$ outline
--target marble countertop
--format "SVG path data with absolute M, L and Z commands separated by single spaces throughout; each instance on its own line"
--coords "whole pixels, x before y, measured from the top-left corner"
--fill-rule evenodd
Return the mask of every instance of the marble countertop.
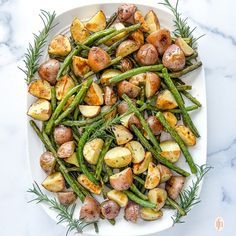
M 189 17 L 192 23 L 198 26 L 198 33 L 207 35 L 199 41 L 202 60 L 205 66 L 206 74 L 208 113 L 208 164 L 215 167 L 205 179 L 201 194 L 202 202 L 194 208 L 185 220 L 186 224 L 181 224 L 158 234 L 160 236 L 169 236 L 174 234 L 178 236 L 218 235 L 233 236 L 236 213 L 236 117 L 236 69 L 235 65 L 236 45 L 236 33 L 235 29 L 236 17 L 235 10 L 236 4 L 234 0 L 227 0 L 227 4 L 219 0 L 181 0 L 180 8 L 184 15 Z M 46 215 L 42 208 L 32 204 L 27 204 L 29 197 L 26 191 L 31 185 L 27 163 L 26 137 L 26 95 L 25 91 L 26 86 L 23 80 L 23 75 L 17 67 L 22 64 L 23 55 L 32 37 L 32 32 L 37 32 L 40 26 L 40 21 L 37 16 L 40 9 L 55 10 L 58 14 L 68 9 L 81 5 L 100 1 L 96 0 L 92 1 L 88 0 L 84 1 L 72 0 L 67 1 L 49 0 L 32 1 L 26 0 L 0 0 L 0 64 L 1 84 L 0 148 L 3 152 L 1 156 L 1 165 L 0 222 L 1 235 L 8 236 L 14 235 L 19 236 L 43 236 L 65 235 L 65 228 L 58 225 Z M 214 224 L 217 217 L 222 217 L 224 221 L 224 229 L 220 232 L 216 231 Z M 137 2 L 153 5 L 157 5 L 157 1 L 152 0 L 136 1 Z

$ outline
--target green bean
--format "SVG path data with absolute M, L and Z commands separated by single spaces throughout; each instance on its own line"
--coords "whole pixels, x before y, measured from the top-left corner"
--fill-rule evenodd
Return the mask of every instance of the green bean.
M 199 108 L 200 107 L 196 105 L 192 105 L 192 106 L 185 107 L 186 111 L 191 111 L 195 110 Z M 175 113 L 179 113 L 183 112 L 179 109 L 171 109 L 167 111 L 170 111 L 168 112 Z
M 196 59 L 198 56 L 198 52 L 195 51 L 191 56 L 186 57 L 186 60 L 189 61 L 193 59 Z
M 142 199 L 138 197 L 134 194 L 131 192 L 127 190 L 124 191 L 124 192 L 128 197 L 131 200 L 140 205 L 144 207 L 151 208 L 153 209 L 156 208 L 156 204 Z
M 108 52 L 106 53 L 110 53 L 114 50 L 116 50 L 119 45 L 129 37 L 131 33 L 130 33 L 126 35 L 117 41 L 113 43 L 110 47 L 108 47 L 106 51 Z
M 116 76 L 115 76 L 108 80 L 108 84 L 110 84 L 117 83 L 133 76 L 138 74 L 147 72 L 158 71 L 162 70 L 163 66 L 164 65 L 160 64 L 158 65 L 145 66 L 141 67 L 132 69 Z
M 73 71 L 70 71 L 69 75 L 73 80 L 76 86 L 77 85 L 79 84 L 78 80 Z
M 181 91 L 181 93 L 193 103 L 199 107 L 201 107 L 202 106 L 200 102 L 188 92 L 186 91 Z
M 52 113 L 51 117 L 48 122 L 46 126 L 45 131 L 47 134 L 51 134 L 50 133 L 52 129 L 54 124 L 54 120 L 59 116 L 65 105 L 67 101 L 81 86 L 82 85 L 78 85 L 76 86 L 69 91 L 68 91 L 64 97 L 60 102 L 53 113 Z
M 197 171 L 196 165 L 195 164 L 190 153 L 189 152 L 183 141 L 176 131 L 172 128 L 166 120 L 164 116 L 161 112 L 159 112 L 155 115 L 162 124 L 166 130 L 178 144 L 180 147 L 190 168 L 192 173 L 196 173 Z
M 185 210 L 175 201 L 168 197 L 167 198 L 166 202 L 178 211 L 181 216 L 185 216 L 186 214 Z
M 177 85 L 176 87 L 178 91 L 180 91 L 191 90 L 192 88 L 192 86 L 190 85 Z M 168 87 L 164 84 L 166 83 L 161 82 L 161 85 L 163 89 L 167 89 Z
M 109 177 L 113 175 L 113 171 L 112 170 L 108 165 L 104 164 L 105 169 L 108 176 Z
M 54 111 L 55 110 L 57 105 L 56 94 L 55 87 L 53 86 L 51 86 L 51 101 L 52 111 Z
M 118 16 L 117 12 L 114 12 L 108 20 L 106 26 L 106 28 L 108 28 L 113 24 L 117 17 Z
M 144 200 L 147 200 L 148 198 L 146 195 L 139 191 L 139 189 L 134 185 L 136 184 L 132 184 L 130 187 L 130 190 L 134 193 L 139 197 Z
M 196 137 L 200 137 L 200 136 L 197 129 L 193 123 L 190 116 L 189 115 L 185 108 L 185 106 L 182 100 L 183 100 L 180 94 L 176 88 L 168 73 L 166 68 L 165 67 L 162 71 L 163 77 L 165 81 L 165 82 L 175 99 L 178 105 L 182 112 L 182 115 L 184 123 L 189 127 Z
M 138 182 L 143 185 L 145 184 L 145 181 L 141 178 L 138 176 L 133 174 L 133 179 L 134 179 Z
M 66 171 L 71 172 L 75 172 L 73 171 L 77 172 L 81 172 L 81 168 L 77 167 L 71 167 L 66 169 L 68 170 Z
M 135 125 L 131 125 L 132 129 L 135 134 L 144 147 L 151 152 L 156 159 L 161 163 L 166 166 L 185 177 L 189 176 L 189 173 L 179 167 L 175 166 L 174 164 L 170 162 L 165 158 L 151 146 L 147 139 L 146 139 L 138 128 Z
M 85 50 L 90 51 L 88 50 L 92 49 L 84 44 L 77 42 L 76 41 L 77 46 L 81 47 L 84 51 Z
M 54 124 L 57 125 L 66 117 L 74 110 L 75 106 L 76 106 L 82 102 L 82 99 L 91 85 L 93 81 L 93 79 L 91 78 L 86 81 L 84 81 L 81 88 L 77 94 L 72 102 L 63 113 L 62 112 L 56 120 L 55 120 Z

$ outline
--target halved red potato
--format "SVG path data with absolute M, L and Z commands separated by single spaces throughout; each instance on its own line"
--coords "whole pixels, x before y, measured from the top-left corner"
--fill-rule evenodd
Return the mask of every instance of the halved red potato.
M 96 185 L 88 179 L 86 175 L 82 174 L 80 174 L 77 179 L 80 184 L 87 189 L 92 193 L 98 195 L 100 195 L 101 191 L 101 186 L 97 185 Z
M 72 59 L 72 69 L 75 75 L 78 76 L 82 77 L 91 70 L 90 69 L 90 68 L 88 64 L 88 59 L 77 56 L 73 56 Z
M 163 183 L 167 181 L 171 178 L 173 174 L 171 170 L 167 167 L 163 165 L 159 164 L 157 166 L 160 172 L 161 180 L 160 178 L 160 183 Z
M 176 131 L 179 135 L 186 145 L 190 146 L 194 146 L 196 143 L 196 138 L 195 136 L 189 128 L 183 125 L 179 125 L 175 126 L 175 128 Z
M 51 88 L 50 83 L 45 80 L 39 79 L 31 82 L 28 87 L 28 92 L 34 96 L 40 98 L 50 100 L 51 98 Z
M 153 188 L 155 189 L 151 189 L 148 193 L 148 200 L 151 202 L 156 204 L 158 206 L 154 209 L 158 211 L 165 205 L 165 203 L 167 198 L 167 194 L 166 190 L 165 190 L 161 188 Z
M 151 98 L 159 89 L 161 84 L 161 78 L 160 80 L 159 76 L 152 72 L 147 72 L 146 75 L 145 91 L 145 95 L 147 98 Z
M 132 134 L 127 128 L 122 125 L 114 125 L 113 127 L 112 125 L 112 130 L 114 134 L 116 139 L 116 143 L 119 145 L 122 145 L 127 143 L 131 140 L 133 139 L 133 135 Z
M 131 141 L 129 142 L 124 146 L 130 150 L 132 157 L 132 162 L 135 163 L 139 163 L 143 161 L 145 156 L 145 151 L 142 145 L 137 141 Z
M 131 54 L 139 49 L 139 47 L 138 43 L 133 40 L 128 39 L 128 40 L 123 41 L 118 47 L 116 51 L 116 57 L 123 57 L 123 58 Z
M 125 94 L 129 97 L 132 98 L 136 98 L 139 94 L 141 90 L 141 88 L 129 82 L 124 80 L 124 81 L 119 82 L 117 86 L 118 91 L 117 91 L 119 96 L 122 97 L 124 93 Z
M 150 208 L 141 208 L 140 213 L 142 219 L 146 221 L 153 221 L 158 219 L 162 217 L 163 215 L 162 211 L 157 211 Z
M 166 89 L 164 90 L 163 90 L 158 94 L 156 102 L 156 107 L 163 110 L 167 110 L 176 108 L 178 105 L 174 97 L 170 91 Z
M 163 112 L 163 114 L 166 120 L 173 129 L 175 127 L 177 123 L 177 119 L 175 115 L 173 113 L 166 111 L 167 112 Z
M 94 105 L 98 106 L 103 105 L 104 101 L 103 94 L 103 92 L 101 88 L 97 83 L 93 82 L 89 89 L 88 90 L 86 94 L 84 99 L 85 103 L 87 103 L 89 105 Z
M 175 39 L 175 44 L 180 47 L 180 49 L 184 52 L 185 56 L 191 56 L 194 52 L 194 51 L 186 42 L 183 38 L 179 37 Z
M 60 203 L 60 204 L 65 205 L 66 205 L 66 206 L 71 204 L 75 202 L 76 200 L 76 194 L 72 191 L 66 191 L 62 192 L 59 192 L 57 193 L 57 197 Z
M 71 27 L 70 25 L 70 29 L 71 35 L 72 37 L 75 42 L 83 43 L 85 39 L 89 36 L 89 32 L 85 27 L 83 23 L 76 17 L 72 22 Z
M 141 163 L 137 163 L 133 165 L 133 173 L 138 175 L 139 174 L 143 173 L 144 172 L 148 169 L 149 163 L 152 162 L 152 156 L 151 152 L 146 152 L 145 155 L 144 159 Z
M 58 157 L 63 158 L 67 158 L 71 156 L 74 152 L 75 148 L 75 144 L 74 141 L 68 141 L 70 142 L 63 143 L 58 149 L 57 153 Z
M 144 32 L 148 32 L 150 30 L 149 27 L 142 14 L 140 11 L 136 11 L 134 14 L 134 20 L 136 24 L 139 23 L 141 24 L 141 30 Z
M 43 181 L 42 186 L 47 190 L 53 192 L 60 192 L 64 190 L 65 186 L 65 180 L 61 172 L 55 172 L 47 176 L 45 180 Z
M 125 207 L 128 203 L 128 198 L 126 194 L 121 191 L 119 191 L 112 189 L 114 190 L 112 190 L 107 193 L 107 197 L 112 200 L 118 203 L 120 207 Z
M 156 187 L 160 182 L 160 178 L 161 178 L 159 169 L 158 168 L 154 163 L 150 162 L 148 168 L 147 177 L 146 175 L 145 183 L 144 187 L 147 189 L 152 189 Z
M 85 25 L 86 29 L 87 29 L 92 32 L 97 32 L 105 29 L 106 27 L 106 17 L 103 11 L 101 10 L 97 12 Z
M 62 100 L 65 95 L 74 87 L 75 87 L 75 84 L 73 80 L 70 76 L 66 75 L 64 75 L 64 76 L 59 79 L 61 80 L 58 80 L 55 86 L 56 93 L 56 97 L 58 101 Z
M 149 28 L 148 34 L 149 33 L 151 33 L 156 31 L 160 29 L 160 24 L 159 20 L 157 16 L 153 10 L 150 10 L 145 16 L 145 18 L 144 18 Z
M 105 104 L 110 106 L 116 103 L 117 99 L 117 97 L 112 87 L 110 86 L 105 86 L 104 91 L 104 100 Z
M 92 118 L 98 115 L 101 111 L 101 107 L 99 106 L 83 105 L 79 105 L 79 109 L 82 115 L 87 118 Z
M 162 151 L 161 150 L 161 155 L 171 162 L 174 163 L 178 161 L 181 153 L 181 150 L 178 144 L 174 141 L 170 140 L 167 140 L 160 143 L 160 147 Z
M 107 84 L 108 80 L 117 75 L 121 74 L 121 71 L 116 69 L 106 69 L 102 74 L 100 79 L 102 84 L 105 85 Z
M 167 182 L 165 188 L 169 197 L 174 200 L 176 200 L 183 188 L 185 181 L 186 178 L 182 176 L 172 176 Z

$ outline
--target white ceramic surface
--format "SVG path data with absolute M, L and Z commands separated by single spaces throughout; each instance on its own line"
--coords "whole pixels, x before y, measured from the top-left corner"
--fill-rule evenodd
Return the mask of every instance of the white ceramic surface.
M 206 163 L 207 117 L 206 109 L 205 80 L 203 68 L 201 68 L 188 75 L 184 78 L 187 84 L 191 84 L 193 87 L 192 94 L 202 102 L 202 108 L 196 111 L 190 113 L 201 135 L 201 137 L 193 148 L 189 148 L 196 164 L 201 165 Z M 117 219 L 117 223 L 114 227 L 106 221 L 101 221 L 99 224 L 99 231 L 101 235 L 121 235 L 125 236 L 138 235 L 144 235 L 161 231 L 172 226 L 172 217 L 175 211 L 164 209 L 163 212 L 163 216 L 159 221 L 147 222 L 141 221 L 137 224 L 133 224 L 124 220 L 122 211 Z M 69 27 L 72 21 L 76 16 L 85 21 L 95 14 L 98 10 L 102 9 L 107 16 L 109 16 L 118 8 L 119 4 L 111 4 L 101 4 L 84 6 L 67 11 L 56 18 L 55 23 L 56 27 L 52 30 L 49 36 L 49 40 L 59 33 L 65 34 L 69 32 Z M 44 172 L 41 169 L 38 162 L 38 158 L 43 151 L 43 147 L 40 141 L 30 126 L 28 124 L 28 145 L 30 165 L 32 176 L 37 183 L 41 183 L 46 176 Z M 172 28 L 172 16 L 167 12 L 161 9 L 157 9 L 153 7 L 142 5 L 137 5 L 138 9 L 145 13 L 152 9 L 155 11 L 159 18 L 161 25 L 170 29 Z M 187 163 L 182 155 L 178 163 L 184 170 L 189 170 Z M 56 213 L 48 208 L 45 204 L 43 207 L 48 214 L 55 220 Z M 86 234 L 95 234 L 93 227 L 84 229 Z M 194 178 L 193 175 L 187 179 L 185 187 L 186 189 Z M 42 62 L 48 57 L 47 52 L 47 43 L 44 49 L 45 53 L 42 57 Z M 36 99 L 29 95 L 27 107 Z M 76 208 L 75 217 L 78 217 L 79 211 L 79 207 Z M 80 205 L 80 201 L 78 200 L 78 206 Z M 46 193 L 52 196 L 49 192 Z

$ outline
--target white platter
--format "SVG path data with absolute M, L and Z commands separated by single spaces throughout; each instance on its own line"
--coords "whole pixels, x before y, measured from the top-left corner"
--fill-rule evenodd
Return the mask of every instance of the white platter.
M 202 137 L 198 141 L 196 146 L 190 148 L 190 151 L 196 164 L 201 165 L 206 163 L 207 133 L 207 114 L 206 103 L 205 82 L 204 69 L 202 68 L 191 73 L 184 78 L 184 81 L 193 86 L 191 93 L 200 100 L 202 104 L 202 108 L 196 111 L 191 112 L 191 116 Z M 99 224 L 99 235 L 111 235 L 116 236 L 146 235 L 159 232 L 172 226 L 172 217 L 175 212 L 176 211 L 164 209 L 163 212 L 163 216 L 160 220 L 149 222 L 140 221 L 136 224 L 128 222 L 123 219 L 123 212 L 120 213 L 115 226 L 113 226 L 105 220 L 101 220 Z M 104 4 L 99 4 L 80 7 L 67 11 L 57 17 L 54 23 L 58 23 L 54 29 L 50 33 L 49 40 L 55 35 L 59 33 L 68 33 L 70 25 L 74 17 L 78 17 L 80 19 L 85 21 L 95 14 L 98 10 L 102 9 L 108 17 L 116 10 L 120 3 L 108 3 Z M 39 166 L 39 158 L 44 149 L 42 144 L 28 123 L 28 154 L 29 164 L 32 176 L 32 181 L 35 181 L 40 184 L 46 176 Z M 155 8 L 137 4 L 138 9 L 145 13 L 151 9 L 155 11 L 159 18 L 161 26 L 172 29 L 172 15 L 161 7 L 162 8 Z M 49 216 L 56 220 L 56 213 L 49 209 L 47 205 L 41 204 Z M 184 157 L 181 157 L 178 165 L 185 170 L 189 170 L 188 166 L 185 162 Z M 94 227 L 89 227 L 85 229 L 84 235 L 97 235 L 94 231 Z M 27 102 L 28 106 L 36 99 L 28 94 Z M 79 217 L 79 207 L 80 203 L 78 199 L 75 213 L 75 217 Z M 194 177 L 189 177 L 185 184 L 185 188 L 189 188 L 188 187 Z M 47 45 L 44 49 L 45 53 L 42 59 L 42 63 L 47 57 Z M 48 195 L 53 196 L 51 193 L 47 192 Z

